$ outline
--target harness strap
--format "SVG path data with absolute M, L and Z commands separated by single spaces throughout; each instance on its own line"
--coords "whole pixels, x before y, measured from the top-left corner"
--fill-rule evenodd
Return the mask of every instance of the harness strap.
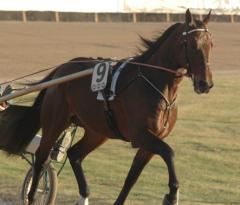
M 142 79 L 151 87 L 158 93 L 162 96 L 163 99 L 166 104 L 166 107 L 164 111 L 165 112 L 164 115 L 167 114 L 165 122 L 163 123 L 163 127 L 161 128 L 165 129 L 167 128 L 169 116 L 170 116 L 170 112 L 174 105 L 175 105 L 177 97 L 176 97 L 171 101 L 173 102 L 169 102 L 169 101 L 165 96 L 162 91 L 159 90 L 148 78 L 141 73 L 139 73 L 138 77 Z
M 119 68 L 117 68 L 117 69 L 114 73 L 112 79 L 111 87 L 110 89 L 112 93 L 113 99 L 116 95 L 116 87 L 118 78 L 121 72 L 125 67 L 133 58 L 130 58 L 128 59 L 121 64 Z
M 116 87 L 119 76 L 122 71 L 125 67 L 133 58 L 128 58 L 130 59 L 125 60 L 115 71 L 113 75 L 111 77 L 110 82 L 107 87 L 102 91 L 99 93 L 101 94 L 104 105 L 104 110 L 107 123 L 109 127 L 112 131 L 115 136 L 119 139 L 126 141 L 126 140 L 122 134 L 118 126 L 115 115 L 113 111 L 110 107 L 110 105 L 109 101 L 114 99 L 117 94 L 116 93 Z
M 104 109 L 105 114 L 107 123 L 109 127 L 117 138 L 126 141 L 126 140 L 122 134 L 118 126 L 115 115 L 113 111 L 110 107 L 109 99 L 110 100 L 114 99 L 115 96 L 119 94 L 125 90 L 130 86 L 137 80 L 140 78 L 144 80 L 149 85 L 160 95 L 166 104 L 166 108 L 162 111 L 164 111 L 164 117 L 166 114 L 166 119 L 164 123 L 163 124 L 163 129 L 167 128 L 170 112 L 176 101 L 176 98 L 173 99 L 172 102 L 168 102 L 170 101 L 165 97 L 164 93 L 160 90 L 145 76 L 142 73 L 139 68 L 138 74 L 135 78 L 130 81 L 127 85 L 116 93 L 116 86 L 118 78 L 121 72 L 127 64 L 131 62 L 132 58 L 129 58 L 116 70 L 112 78 L 111 86 L 110 89 L 111 95 L 110 97 L 106 91 L 106 90 L 101 91 L 102 97 L 103 97 Z
M 102 93 L 104 105 L 104 110 L 107 123 L 109 127 L 113 132 L 113 133 L 118 139 L 122 139 L 122 140 L 126 141 L 126 140 L 119 129 L 119 127 L 118 127 L 115 115 L 113 111 L 110 107 L 110 105 L 105 93 L 104 94 L 104 90 Z
M 168 108 L 169 107 L 170 107 L 171 104 L 170 103 L 166 97 L 164 96 L 163 92 L 158 89 L 150 80 L 141 73 L 139 73 L 139 77 L 141 78 L 146 82 L 156 91 L 160 94 L 166 103 Z

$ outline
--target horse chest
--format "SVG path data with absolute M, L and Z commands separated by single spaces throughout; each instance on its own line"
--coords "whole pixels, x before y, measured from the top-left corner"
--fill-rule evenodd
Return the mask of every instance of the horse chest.
M 161 139 L 166 137 L 170 133 L 174 126 L 177 118 L 177 107 L 175 103 L 174 106 L 169 108 L 166 107 L 165 103 L 160 103 L 157 108 L 148 119 L 147 122 L 147 126 L 149 131 L 150 131 Z

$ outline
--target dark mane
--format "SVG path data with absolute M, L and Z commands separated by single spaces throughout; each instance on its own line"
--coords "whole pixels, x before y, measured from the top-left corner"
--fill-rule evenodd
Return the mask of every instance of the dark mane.
M 140 36 L 140 38 L 144 47 L 147 50 L 142 51 L 142 52 L 137 58 L 138 61 L 143 62 L 144 62 L 150 58 L 163 43 L 167 40 L 170 35 L 181 23 L 176 23 L 168 28 L 161 36 L 156 38 L 157 39 L 151 40 L 147 39 Z

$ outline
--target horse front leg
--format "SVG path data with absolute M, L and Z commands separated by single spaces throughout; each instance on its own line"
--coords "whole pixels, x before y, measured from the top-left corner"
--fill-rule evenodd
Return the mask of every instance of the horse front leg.
M 174 152 L 172 148 L 166 143 L 149 132 L 147 132 L 143 141 L 142 145 L 145 149 L 150 151 L 161 156 L 167 166 L 169 175 L 169 181 L 168 185 L 170 190 L 168 194 L 166 194 L 163 200 L 163 205 L 178 205 L 179 197 L 179 183 L 176 174 L 174 162 Z
M 152 153 L 147 151 L 143 149 L 139 149 L 134 159 L 131 167 L 129 171 L 128 175 L 126 179 L 123 187 L 114 205 L 123 205 L 131 189 L 137 180 L 146 164 L 150 161 L 153 155 Z
M 83 138 L 72 147 L 67 152 L 70 163 L 76 178 L 78 185 L 80 197 L 79 199 L 76 203 L 76 205 L 89 205 L 88 196 L 89 198 L 89 190 L 86 178 L 85 177 L 82 167 L 82 162 L 87 155 L 105 142 L 108 139 L 105 137 L 96 135 L 86 130 L 84 135 Z

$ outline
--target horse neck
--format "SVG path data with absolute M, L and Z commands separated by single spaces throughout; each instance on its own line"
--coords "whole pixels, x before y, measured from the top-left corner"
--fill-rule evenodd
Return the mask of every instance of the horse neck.
M 176 48 L 176 43 L 179 32 L 174 32 L 158 49 L 151 57 L 148 61 L 145 62 L 145 63 L 163 67 L 176 71 L 179 67 L 177 62 L 176 61 L 177 57 L 175 56 L 177 52 L 176 53 L 177 46 Z M 163 92 L 170 101 L 174 98 L 175 98 L 178 90 L 179 84 L 181 82 L 182 78 L 176 78 L 175 75 L 169 72 L 158 70 L 151 70 L 148 68 L 144 68 L 145 72 L 144 73 L 151 79 L 153 83 L 157 85 L 159 89 Z

